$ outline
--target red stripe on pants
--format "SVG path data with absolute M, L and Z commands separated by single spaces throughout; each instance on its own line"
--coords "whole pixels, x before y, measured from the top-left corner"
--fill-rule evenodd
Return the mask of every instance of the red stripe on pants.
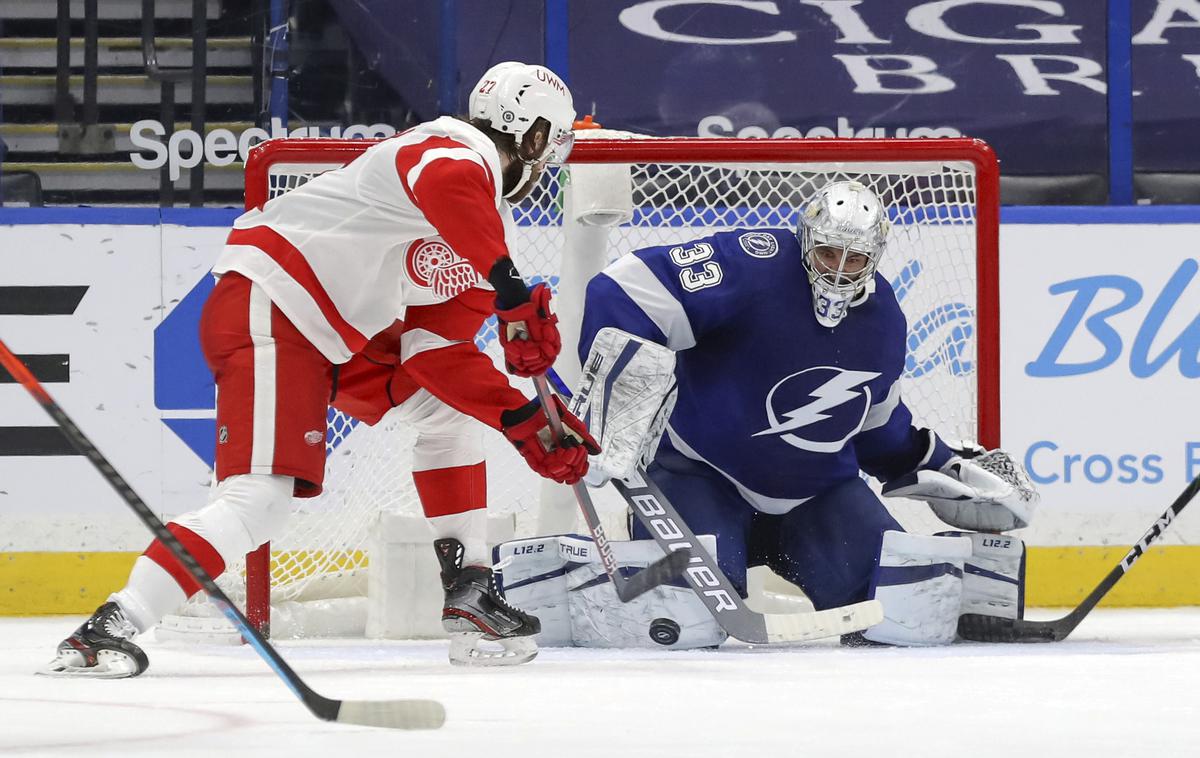
M 425 515 L 429 518 L 456 514 L 486 507 L 486 462 L 471 465 L 434 469 L 413 472 L 413 478 Z
M 225 562 L 213 546 L 204 538 L 187 528 L 173 522 L 166 524 L 167 528 L 197 561 L 213 580 L 225 571 Z M 168 572 L 185 592 L 189 598 L 201 589 L 199 582 L 192 575 L 174 556 L 161 541 L 156 539 L 147 549 L 144 554 Z
M 201 345 L 217 386 L 217 421 L 216 474 L 218 482 L 236 474 L 266 473 L 296 478 L 296 497 L 310 497 L 320 493 L 324 475 L 326 422 L 334 366 L 292 325 L 275 305 L 270 305 L 270 336 L 257 344 L 250 324 L 252 281 L 230 272 L 220 278 L 204 307 L 200 328 Z M 269 347 L 274 350 L 273 381 L 260 387 L 258 352 Z M 272 437 L 271 460 L 255 460 L 255 429 L 260 430 L 260 441 Z M 257 413 L 256 395 L 268 391 L 274 400 L 269 413 Z M 257 335 L 263 338 L 268 330 L 259 322 Z

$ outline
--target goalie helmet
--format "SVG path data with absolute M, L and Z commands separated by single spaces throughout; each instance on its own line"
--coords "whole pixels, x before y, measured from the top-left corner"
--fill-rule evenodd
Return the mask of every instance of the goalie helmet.
M 800 215 L 798 234 L 803 252 L 803 264 L 813 291 L 814 309 L 818 322 L 827 327 L 834 327 L 846 316 L 848 308 L 864 301 L 874 289 L 873 278 L 885 246 L 889 225 L 886 211 L 877 195 L 863 184 L 853 181 L 830 182 L 819 190 Z M 855 253 L 866 258 L 859 265 L 853 265 Z
M 513 135 L 519 146 L 538 118 L 543 118 L 550 124 L 547 145 L 541 154 L 524 162 L 537 163 L 543 160 L 553 163 L 565 162 L 573 144 L 572 130 L 575 114 L 571 93 L 561 79 L 546 67 L 510 61 L 497 64 L 486 72 L 470 94 L 468 108 L 470 118 L 485 120 L 497 131 Z

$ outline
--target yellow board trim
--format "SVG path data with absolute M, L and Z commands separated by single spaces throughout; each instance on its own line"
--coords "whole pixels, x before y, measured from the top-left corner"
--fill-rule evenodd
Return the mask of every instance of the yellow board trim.
M 89 613 L 105 601 L 110 594 L 122 588 L 139 553 L 131 552 L 96 552 L 78 553 L 56 552 L 20 552 L 16 553 L 0 553 L 0 615 L 30 616 L 35 615 Z
M 1127 546 L 1117 547 L 1029 547 L 1027 557 L 1026 605 L 1030 606 L 1053 607 L 1069 607 L 1077 605 L 1117 564 L 1129 550 Z M 1101 605 L 1113 607 L 1166 607 L 1200 605 L 1200 546 L 1175 546 L 1151 547 L 1107 595 Z
M 110 552 L 71 553 L 57 552 L 0 553 L 0 615 L 15 616 L 89 613 L 124 584 L 138 553 Z M 1026 603 L 1032 607 L 1069 607 L 1078 604 L 1127 552 L 1127 547 L 1030 547 L 1028 553 Z M 1168 607 L 1200 604 L 1200 546 L 1167 546 L 1152 548 L 1107 596 L 1102 605 L 1113 607 Z

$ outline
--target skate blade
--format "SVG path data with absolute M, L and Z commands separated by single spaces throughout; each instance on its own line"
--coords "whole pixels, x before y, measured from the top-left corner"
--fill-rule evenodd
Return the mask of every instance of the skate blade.
M 483 632 L 458 632 L 450 634 L 449 660 L 453 665 L 468 666 L 503 666 L 524 664 L 536 657 L 538 650 L 536 643 L 531 636 L 486 640 L 486 642 L 502 646 L 501 650 L 480 647 L 480 643 L 485 641 Z
M 93 666 L 76 666 L 71 660 L 81 660 L 80 655 L 60 656 L 34 672 L 38 675 L 61 677 L 114 679 L 134 677 L 141 673 L 137 663 L 132 657 L 116 651 L 100 651 L 97 655 L 97 663 Z

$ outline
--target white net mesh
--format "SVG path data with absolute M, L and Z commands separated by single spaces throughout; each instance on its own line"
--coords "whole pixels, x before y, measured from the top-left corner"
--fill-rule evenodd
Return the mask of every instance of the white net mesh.
M 702 164 L 682 161 L 631 165 L 634 219 L 611 230 L 607 244 L 608 261 L 640 247 L 684 242 L 715 231 L 736 228 L 795 228 L 797 209 L 824 183 L 844 179 L 858 180 L 876 191 L 890 210 L 893 226 L 879 271 L 892 283 L 908 321 L 908 360 L 901 391 L 919 424 L 935 428 L 946 437 L 977 438 L 975 283 L 977 194 L 974 169 L 970 162 L 910 162 L 899 159 L 874 164 L 751 163 Z M 296 512 L 286 535 L 272 546 L 272 602 L 316 595 L 363 594 L 367 538 L 381 508 L 421 513 L 409 471 L 413 433 L 387 417 L 372 429 L 331 410 L 327 446 L 329 455 L 325 491 L 319 498 L 295 501 Z M 515 210 L 520 239 L 513 253 L 521 273 L 534 281 L 548 281 L 557 291 L 566 235 L 563 230 L 563 188 L 572 170 L 550 170 L 537 190 Z M 518 536 L 533 534 L 537 518 L 539 482 L 500 435 L 488 435 L 489 511 L 513 515 Z M 270 198 L 291 190 L 316 174 L 343 164 L 345 156 L 332 156 L 328 162 L 274 164 L 266 175 Z M 498 358 L 494 318 L 476 335 L 477 346 Z M 243 566 L 230 566 L 229 589 L 244 597 L 239 581 Z

